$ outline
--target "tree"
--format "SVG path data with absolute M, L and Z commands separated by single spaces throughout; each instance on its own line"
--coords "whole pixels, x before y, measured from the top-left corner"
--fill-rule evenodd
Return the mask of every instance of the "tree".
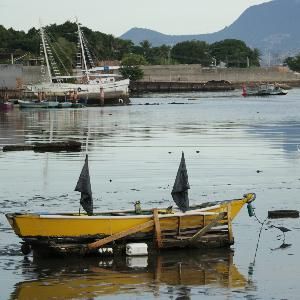
M 144 57 L 140 55 L 136 54 L 126 54 L 123 58 L 121 63 L 122 67 L 120 70 L 121 75 L 125 78 L 129 78 L 130 80 L 135 81 L 141 79 L 142 79 L 144 74 L 142 68 L 141 70 L 140 65 L 144 65 L 147 64 L 147 63 Z
M 179 63 L 186 64 L 202 64 L 203 66 L 207 66 L 211 64 L 211 58 L 209 54 L 209 46 L 206 42 L 202 41 L 198 41 L 192 40 L 194 41 L 187 41 L 179 43 L 174 46 L 171 51 L 171 58 L 175 60 Z
M 246 45 L 243 41 L 234 39 L 227 39 L 222 41 L 213 43 L 209 46 L 209 50 L 212 57 L 216 59 L 218 65 L 221 61 L 226 63 L 228 67 L 241 67 L 243 68 L 248 66 L 248 61 L 250 66 L 259 66 L 259 58 L 260 54 L 258 49 L 253 50 Z
M 147 40 L 145 40 L 140 43 L 141 51 L 143 53 L 141 53 L 145 58 L 148 62 L 149 60 L 151 50 L 151 46 L 152 46 L 150 42 Z
M 284 64 L 285 62 L 291 70 L 298 72 L 300 72 L 300 53 L 294 57 L 288 57 L 284 60 Z
M 149 64 L 156 65 L 160 65 L 171 64 L 171 47 L 166 45 L 163 45 L 159 47 L 154 47 L 150 49 L 147 61 L 148 61 Z

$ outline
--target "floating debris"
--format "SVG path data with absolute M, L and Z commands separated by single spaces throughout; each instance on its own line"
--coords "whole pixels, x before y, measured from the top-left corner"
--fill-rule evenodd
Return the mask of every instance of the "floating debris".
M 268 217 L 269 219 L 286 218 L 299 218 L 299 211 L 297 210 L 276 210 L 272 211 L 268 211 Z
M 81 149 L 81 142 L 75 141 L 68 141 L 64 142 L 59 142 L 39 143 L 28 144 L 16 145 L 7 145 L 3 147 L 3 152 L 12 151 L 23 151 L 32 150 L 36 152 L 44 152 L 65 151 L 80 151 Z

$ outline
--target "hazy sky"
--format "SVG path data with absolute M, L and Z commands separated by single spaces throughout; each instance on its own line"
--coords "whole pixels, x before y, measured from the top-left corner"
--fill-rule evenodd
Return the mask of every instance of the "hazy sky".
M 60 24 L 68 20 L 74 21 L 76 15 L 83 25 L 95 30 L 116 36 L 120 36 L 132 27 L 141 27 L 151 29 L 168 34 L 192 34 L 209 33 L 217 31 L 229 25 L 237 19 L 247 7 L 269 1 L 270 0 L 147 0 L 87 0 L 83 1 L 75 0 L 0 0 L 0 24 L 6 27 L 13 27 L 14 29 L 26 31 L 32 27 L 38 27 L 40 18 L 44 25 L 55 23 Z

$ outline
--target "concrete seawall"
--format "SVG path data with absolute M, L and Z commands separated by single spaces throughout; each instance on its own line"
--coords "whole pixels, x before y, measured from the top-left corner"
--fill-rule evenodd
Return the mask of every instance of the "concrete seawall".
M 4 64 L 0 65 L 0 88 L 6 88 L 11 90 L 16 89 L 21 89 L 24 84 L 34 83 L 41 82 L 42 78 L 41 77 L 41 73 L 40 69 L 42 69 L 38 66 L 26 66 L 15 64 L 14 65 L 8 64 Z
M 216 81 L 212 81 L 204 82 L 199 82 L 177 81 L 146 81 L 130 82 L 130 91 L 134 93 L 151 92 L 170 92 L 175 91 L 173 92 L 188 91 L 227 91 L 232 90 L 236 87 L 227 81 Z
M 177 81 L 186 82 L 205 82 L 214 80 L 217 81 L 228 81 L 232 83 L 257 82 L 294 82 L 296 83 L 300 81 L 300 74 L 291 71 L 286 67 L 271 67 L 231 68 L 204 68 L 200 65 L 196 64 L 194 65 L 164 65 L 142 66 L 142 69 L 144 73 L 144 78 L 140 81 L 149 82 L 179 82 Z

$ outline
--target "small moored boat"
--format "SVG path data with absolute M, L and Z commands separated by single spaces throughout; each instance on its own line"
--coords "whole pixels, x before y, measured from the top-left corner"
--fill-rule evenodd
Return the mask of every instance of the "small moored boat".
M 19 106 L 21 108 L 57 108 L 59 104 L 59 102 L 53 101 L 38 101 L 22 100 L 18 100 Z
M 3 101 L 5 102 L 0 102 L 0 111 L 7 111 L 13 109 L 13 103 L 12 103 L 8 101 Z
M 251 87 L 247 87 L 244 85 L 243 84 L 242 91 L 242 96 L 246 97 L 247 96 L 265 96 L 282 95 L 286 95 L 287 93 L 287 91 L 275 84 L 262 84 L 260 85 Z

